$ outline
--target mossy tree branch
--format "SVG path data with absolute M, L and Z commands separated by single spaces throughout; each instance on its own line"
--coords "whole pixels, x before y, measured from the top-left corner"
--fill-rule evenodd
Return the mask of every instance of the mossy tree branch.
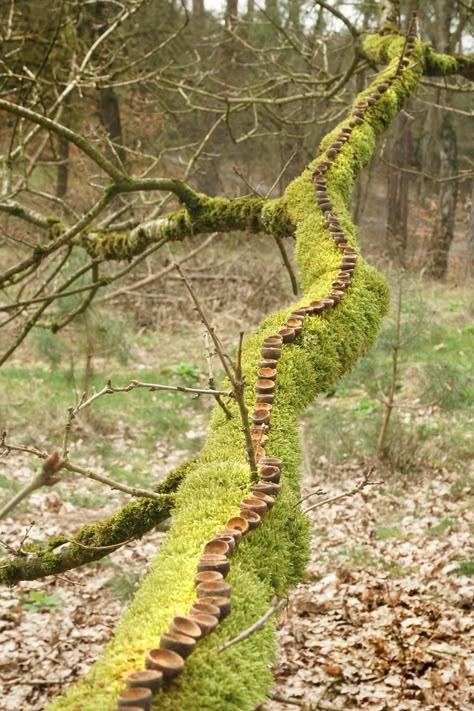
M 474 56 L 458 54 L 449 55 L 436 52 L 433 47 L 418 40 L 417 48 L 421 69 L 424 76 L 446 76 L 459 75 L 471 81 L 474 81 Z M 371 34 L 365 36 L 362 43 L 362 53 L 369 61 L 379 65 L 389 63 L 398 51 L 404 40 L 403 36 L 391 34 L 385 35 Z
M 305 323 L 301 340 L 283 353 L 278 366 L 278 385 L 272 413 L 272 433 L 269 453 L 284 460 L 284 477 L 281 494 L 261 527 L 245 540 L 233 557 L 230 576 L 233 612 L 213 635 L 199 643 L 182 676 L 156 700 L 161 711 L 189 711 L 199 705 L 209 711 L 245 711 L 261 701 L 272 682 L 269 666 L 274 646 L 274 624 L 269 624 L 246 641 L 230 648 L 226 655 L 215 655 L 220 645 L 251 625 L 256 616 L 264 614 L 273 595 L 285 595 L 289 585 L 301 579 L 308 553 L 308 521 L 295 506 L 300 499 L 298 422 L 304 410 L 318 394 L 330 388 L 373 343 L 387 307 L 387 289 L 384 279 L 359 257 L 351 285 L 339 306 L 323 317 Z M 237 511 L 242 494 L 250 485 L 250 474 L 245 459 L 238 416 L 228 420 L 220 410 L 215 410 L 208 439 L 199 459 L 191 465 L 175 497 L 175 522 L 150 571 L 140 587 L 114 637 L 88 675 L 50 707 L 56 711 L 111 709 L 125 673 L 143 665 L 143 653 L 154 644 L 174 614 L 185 614 L 195 597 L 194 572 L 203 544 Z M 175 239 L 198 232 L 243 229 L 250 232 L 295 229 L 304 302 L 325 295 L 338 270 L 339 254 L 327 234 L 324 219 L 314 199 L 313 162 L 287 189 L 281 201 L 263 201 L 253 197 L 233 201 L 199 195 L 184 195 L 185 209 L 124 234 L 112 235 L 90 228 L 84 238 L 85 225 L 73 235 L 96 257 L 111 259 L 127 258 L 146 248 L 146 240 L 163 238 L 162 230 L 170 229 Z M 435 70 L 445 75 L 468 71 L 470 62 L 440 55 L 417 41 L 414 60 L 371 110 L 369 118 L 354 130 L 328 174 L 327 190 L 349 241 L 355 245 L 355 228 L 350 219 L 349 204 L 354 175 L 369 161 L 378 137 L 386 130 L 418 84 L 422 75 Z M 254 402 L 253 388 L 262 338 L 278 329 L 296 304 L 270 315 L 244 344 L 242 364 L 246 385 L 244 396 L 248 407 Z M 399 36 L 369 36 L 363 41 L 366 57 L 379 64 L 390 64 L 389 71 L 395 71 L 404 40 Z M 128 191 L 130 182 L 117 179 L 108 194 Z M 363 100 L 385 76 L 385 70 L 357 100 Z M 323 152 L 340 129 L 341 125 L 322 140 Z
M 179 181 L 173 181 L 179 183 L 184 192 L 183 197 L 187 200 L 186 208 L 170 213 L 156 219 L 144 222 L 132 230 L 121 233 L 112 233 L 91 227 L 76 240 L 91 256 L 111 260 L 129 259 L 140 254 L 149 246 L 163 239 L 170 241 L 181 241 L 192 235 L 219 232 L 243 231 L 249 233 L 263 233 L 283 237 L 293 233 L 294 226 L 287 213 L 283 198 L 269 200 L 262 197 L 251 197 L 232 199 L 219 197 L 212 198 L 200 193 L 194 193 L 189 187 Z
M 278 385 L 273 403 L 271 436 L 267 452 L 284 460 L 284 474 L 281 493 L 261 526 L 246 538 L 233 555 L 229 581 L 232 587 L 232 612 L 212 635 L 200 642 L 180 678 L 155 699 L 161 711 L 189 711 L 198 705 L 208 711 L 247 711 L 264 698 L 273 681 L 268 667 L 273 653 L 275 625 L 270 623 L 240 644 L 230 647 L 224 656 L 215 653 L 226 640 L 232 639 L 265 613 L 274 594 L 283 596 L 290 585 L 302 577 L 308 553 L 308 522 L 299 510 L 301 457 L 298 439 L 298 422 L 305 408 L 318 394 L 330 388 L 372 344 L 388 305 L 386 281 L 359 256 L 351 284 L 340 304 L 325 317 L 305 320 L 301 341 L 284 351 L 278 363 Z M 202 546 L 238 509 L 240 499 L 251 483 L 242 443 L 239 418 L 228 420 L 220 410 L 215 411 L 206 445 L 177 493 L 174 523 L 150 571 L 140 587 L 114 637 L 88 675 L 51 706 L 51 711 L 111 709 L 125 673 L 143 665 L 143 653 L 152 646 L 175 614 L 184 614 L 195 599 L 194 574 Z M 272 314 L 262 323 L 258 333 L 245 339 L 242 364 L 247 385 L 244 394 L 248 407 L 252 403 L 262 338 L 275 332 L 294 308 L 325 295 L 339 268 L 339 252 L 327 234 L 325 220 L 315 200 L 312 176 L 316 161 L 287 187 L 283 199 L 285 212 L 296 227 L 296 251 L 304 294 L 301 302 Z M 327 175 L 327 191 L 349 242 L 355 245 L 355 228 L 350 219 L 349 206 L 354 175 L 368 163 L 378 138 L 386 130 L 422 77 L 423 53 L 418 46 L 415 60 L 380 98 L 363 123 L 352 130 L 351 135 Z M 391 63 L 356 100 L 363 100 L 390 73 L 395 73 L 404 38 L 392 36 Z M 324 138 L 320 149 L 326 150 L 345 122 Z
M 0 566 L 0 583 L 12 586 L 24 580 L 35 580 L 51 575 L 57 575 L 101 559 L 131 540 L 140 538 L 159 524 L 171 516 L 175 501 L 175 493 L 185 477 L 189 463 L 185 463 L 172 472 L 161 484 L 154 488 L 155 492 L 161 495 L 160 500 L 147 500 L 129 503 L 112 515 L 97 523 L 84 526 L 72 535 L 73 542 L 63 536 L 56 536 L 45 543 L 40 551 L 28 553 L 21 552 L 16 556 L 10 558 Z

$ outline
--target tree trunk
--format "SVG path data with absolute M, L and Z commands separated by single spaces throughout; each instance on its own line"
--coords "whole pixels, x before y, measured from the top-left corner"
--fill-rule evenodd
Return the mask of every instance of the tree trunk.
M 430 250 L 429 273 L 434 279 L 443 279 L 447 273 L 449 251 L 454 235 L 455 217 L 458 189 L 457 181 L 454 177 L 457 173 L 457 140 L 456 133 L 453 127 L 451 117 L 448 113 L 444 118 L 441 125 L 440 146 L 440 178 L 448 178 L 440 184 L 439 193 L 439 209 L 431 240 Z
M 289 7 L 289 25 L 292 30 L 300 37 L 301 30 L 300 15 L 301 9 L 300 0 L 290 0 Z
M 196 40 L 202 40 L 202 34 L 204 26 L 204 17 L 205 11 L 204 0 L 192 0 L 192 9 L 193 31 Z
M 255 8 L 255 0 L 247 0 L 246 20 L 249 22 L 252 22 L 254 18 Z
M 119 102 L 113 87 L 99 87 L 97 101 L 100 120 L 111 142 L 115 144 L 108 152 L 113 156 L 117 156 L 124 165 L 126 156 L 123 146 L 123 140 Z M 99 0 L 95 5 L 95 16 L 98 24 L 95 29 L 98 35 L 106 29 L 108 21 L 105 4 L 103 0 Z
M 275 24 L 280 25 L 280 17 L 279 6 L 277 0 L 266 0 L 265 5 L 265 11 L 269 19 Z
M 408 174 L 391 166 L 388 173 L 387 196 L 388 209 L 387 214 L 386 238 L 389 257 L 398 266 L 405 266 L 408 237 L 408 214 L 409 208 L 408 199 L 409 181 Z M 398 118 L 395 133 L 390 152 L 390 164 L 397 165 L 401 168 L 409 166 L 412 151 L 411 119 L 403 112 Z
M 227 0 L 226 4 L 225 19 L 225 27 L 228 29 L 233 30 L 236 24 L 238 17 L 238 0 Z
M 471 206 L 470 219 L 468 228 L 467 245 L 467 253 L 468 275 L 474 275 L 474 181 L 473 183 L 471 198 Z
M 105 87 L 98 90 L 99 115 L 101 122 L 104 127 L 111 142 L 114 143 L 114 150 L 120 159 L 122 163 L 125 163 L 126 155 L 122 147 L 123 141 L 120 112 L 119 103 L 118 99 L 112 87 Z
M 62 136 L 58 136 L 58 153 L 59 161 L 57 169 L 57 186 L 56 191 L 57 197 L 62 198 L 67 194 L 68 187 L 69 167 L 69 141 Z

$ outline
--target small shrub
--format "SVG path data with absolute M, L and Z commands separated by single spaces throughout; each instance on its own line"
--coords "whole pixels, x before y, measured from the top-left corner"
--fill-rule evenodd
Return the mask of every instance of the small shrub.
M 20 605 L 23 609 L 36 612 L 48 610 L 50 611 L 60 608 L 62 603 L 59 593 L 48 594 L 46 591 L 35 591 L 33 590 L 23 595 L 20 600 Z

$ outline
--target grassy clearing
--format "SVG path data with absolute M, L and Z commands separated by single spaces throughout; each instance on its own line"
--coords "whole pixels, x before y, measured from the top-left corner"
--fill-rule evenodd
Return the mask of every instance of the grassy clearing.
M 104 396 L 79 415 L 74 423 L 70 446 L 71 458 L 83 466 L 102 471 L 117 481 L 131 485 L 148 487 L 161 478 L 163 472 L 181 457 L 193 455 L 201 446 L 206 413 L 212 405 L 208 398 L 177 392 L 152 392 L 140 389 L 130 392 Z M 8 429 L 9 441 L 50 450 L 61 447 L 67 408 L 77 403 L 82 393 L 83 372 L 63 354 L 58 361 L 45 356 L 44 350 L 40 360 L 36 351 L 27 362 L 6 366 L 0 370 L 0 429 Z M 203 387 L 207 386 L 207 374 L 204 370 L 204 354 L 192 352 L 192 338 L 187 351 L 183 347 L 170 349 L 171 355 L 155 356 L 163 346 L 158 337 L 134 338 L 130 361 L 125 365 L 110 356 L 106 358 L 95 356 L 89 374 L 88 393 L 102 388 L 109 378 L 116 385 L 125 385 L 133 378 L 152 383 Z M 85 488 L 69 485 L 76 477 L 66 474 L 56 490 L 78 508 L 99 510 L 108 503 L 108 491 L 102 486 L 89 481 Z M 25 474 L 16 477 L 15 467 L 4 460 L 4 469 L 0 471 L 0 499 L 7 500 L 23 486 Z M 32 458 L 27 461 L 29 470 L 37 470 L 41 461 Z M 18 516 L 28 510 L 29 502 L 24 502 L 17 510 Z
M 7 367 L 0 370 L 0 419 L 12 433 L 22 431 L 24 441 L 29 443 L 38 438 L 38 422 L 42 423 L 39 435 L 42 439 L 59 437 L 63 430 L 67 408 L 77 402 L 80 392 L 71 380 L 69 371 L 61 369 L 49 371 L 41 367 Z M 202 411 L 202 400 L 180 392 L 148 392 L 144 390 L 138 390 L 128 393 L 105 396 L 97 401 L 77 418 L 78 430 L 93 429 L 97 435 L 108 435 L 119 432 L 127 427 L 135 430 L 135 434 L 142 446 L 148 446 L 157 440 L 163 440 L 173 435 L 182 435 L 197 412 Z M 138 374 L 142 381 L 174 385 L 202 386 L 201 373 L 193 364 L 186 364 L 188 375 L 165 368 L 159 369 L 141 369 Z M 91 388 L 101 389 L 110 377 L 114 385 L 125 385 L 138 373 L 131 368 L 113 369 L 102 367 L 97 369 L 91 380 Z M 113 448 L 112 442 L 107 441 L 97 445 L 107 457 Z
M 406 279 L 403 288 L 399 369 L 395 387 L 395 409 L 393 413 L 385 446 L 385 461 L 393 471 L 410 476 L 429 467 L 446 467 L 460 469 L 474 457 L 474 419 L 472 414 L 474 403 L 474 379 L 472 371 L 474 348 L 474 329 L 472 325 L 474 305 L 473 292 L 468 289 L 451 289 L 439 286 L 425 287 L 419 281 Z M 337 463 L 354 456 L 368 460 L 374 453 L 385 410 L 383 401 L 389 389 L 392 365 L 392 346 L 396 329 L 395 304 L 392 304 L 392 311 L 374 348 L 339 385 L 336 392 L 317 402 L 307 413 L 305 429 L 309 451 Z M 472 487 L 472 481 L 464 472 L 459 484 L 452 487 L 462 490 Z

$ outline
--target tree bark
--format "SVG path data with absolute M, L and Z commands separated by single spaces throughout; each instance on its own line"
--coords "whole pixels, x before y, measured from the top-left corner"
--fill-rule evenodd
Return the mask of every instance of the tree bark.
M 192 0 L 192 10 L 193 32 L 196 41 L 202 41 L 202 33 L 204 28 L 204 24 L 205 10 L 204 0 Z
M 58 151 L 59 163 L 57 169 L 57 186 L 56 191 L 57 197 L 62 198 L 66 196 L 68 188 L 69 168 L 69 142 L 64 136 L 58 136 Z
M 387 215 L 386 238 L 389 256 L 396 265 L 402 267 L 406 267 L 406 255 L 408 239 L 409 191 L 409 178 L 407 173 L 390 166 L 388 175 L 387 190 Z M 393 136 L 390 154 L 390 164 L 398 165 L 402 168 L 409 166 L 412 152 L 411 119 L 403 113 L 398 116 L 394 138 Z
M 124 165 L 127 157 L 123 147 L 123 138 L 121 122 L 119 101 L 113 88 L 107 87 L 98 89 L 98 109 L 101 122 L 105 129 L 110 140 L 114 145 L 113 150 L 109 150 L 111 154 L 116 153 Z
M 429 264 L 429 274 L 436 279 L 443 279 L 447 274 L 449 251 L 454 235 L 455 219 L 458 189 L 458 183 L 455 177 L 458 171 L 457 150 L 457 136 L 452 124 L 451 116 L 447 114 L 442 121 L 440 135 L 440 177 L 447 179 L 440 184 L 438 196 L 439 207 L 430 245 Z
M 467 261 L 468 275 L 474 275 L 474 181 L 473 183 L 471 195 L 471 204 L 470 219 L 468 227 L 467 246 Z
M 71 541 L 61 536 L 56 536 L 45 544 L 43 548 L 34 553 L 12 557 L 0 566 L 0 584 L 12 586 L 23 580 L 35 580 L 52 575 L 56 575 L 100 559 L 108 555 L 126 542 L 139 538 L 171 516 L 175 501 L 174 494 L 185 478 L 190 463 L 184 463 L 171 472 L 164 481 L 155 487 L 154 491 L 163 495 L 159 500 L 148 499 L 129 503 L 107 518 L 94 524 L 87 524 L 71 535 Z
M 238 16 L 238 0 L 226 0 L 225 21 L 225 27 L 228 29 L 233 30 L 237 22 Z

